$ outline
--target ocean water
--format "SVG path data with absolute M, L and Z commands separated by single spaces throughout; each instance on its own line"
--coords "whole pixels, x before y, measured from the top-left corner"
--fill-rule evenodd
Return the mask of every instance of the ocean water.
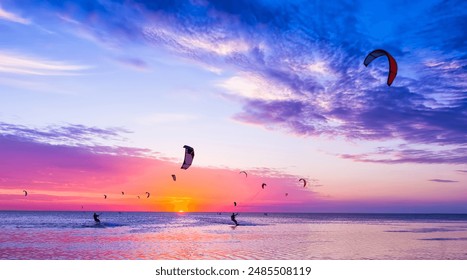
M 102 222 L 99 226 L 93 221 L 92 212 L 30 212 L 0 211 L 0 259 L 23 259 L 42 260 L 63 259 L 72 260 L 89 259 L 108 260 L 131 259 L 151 259 L 155 260 L 178 259 L 190 260 L 213 259 L 225 260 L 229 259 L 306 260 L 311 259 L 330 260 L 401 259 L 406 260 L 421 259 L 426 260 L 430 259 L 441 260 L 450 259 L 467 260 L 467 215 L 441 214 L 317 214 L 241 213 L 236 217 L 240 225 L 235 227 L 230 219 L 230 213 L 170 213 L 102 212 L 100 218 Z

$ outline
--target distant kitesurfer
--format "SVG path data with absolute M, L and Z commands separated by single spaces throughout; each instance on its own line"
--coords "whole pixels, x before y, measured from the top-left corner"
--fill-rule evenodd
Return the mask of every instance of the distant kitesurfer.
M 98 217 L 100 216 L 96 213 L 95 214 L 94 212 L 93 217 L 96 223 L 100 223 L 100 221 Z
M 231 219 L 235 224 L 235 226 L 238 226 L 238 223 L 235 218 L 238 214 L 237 212 L 237 214 L 233 213 L 232 212 Z

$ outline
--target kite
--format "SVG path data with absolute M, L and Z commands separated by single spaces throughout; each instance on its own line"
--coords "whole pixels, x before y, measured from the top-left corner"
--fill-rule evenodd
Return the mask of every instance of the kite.
M 388 58 L 389 64 L 389 72 L 387 81 L 387 85 L 390 86 L 394 80 L 397 74 L 398 68 L 396 61 L 387 51 L 380 49 L 376 49 L 368 54 L 363 62 L 365 66 L 367 66 L 375 59 L 381 56 L 385 56 Z
M 171 176 L 172 176 L 173 181 L 176 181 L 176 175 L 172 174 Z
M 181 167 L 181 169 L 188 169 L 191 165 L 194 158 L 194 150 L 192 147 L 185 145 L 182 147 L 185 148 L 185 154 L 184 161 Z
M 241 171 L 240 173 L 239 171 L 239 174 L 244 173 L 247 178 L 248 176 L 248 175 L 245 171 Z
M 299 181 L 303 181 L 303 187 L 307 187 L 306 186 L 307 183 L 305 179 L 301 178 L 300 180 L 299 178 Z

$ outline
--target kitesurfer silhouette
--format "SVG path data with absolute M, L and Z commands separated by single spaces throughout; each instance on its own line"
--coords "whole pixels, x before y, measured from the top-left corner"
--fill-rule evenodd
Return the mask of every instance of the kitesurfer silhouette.
M 95 214 L 94 212 L 93 217 L 96 223 L 100 223 L 100 221 L 98 217 L 100 216 L 96 213 Z
M 235 224 L 235 226 L 238 226 L 238 223 L 235 218 L 238 214 L 237 212 L 237 214 L 233 213 L 232 212 L 231 219 Z

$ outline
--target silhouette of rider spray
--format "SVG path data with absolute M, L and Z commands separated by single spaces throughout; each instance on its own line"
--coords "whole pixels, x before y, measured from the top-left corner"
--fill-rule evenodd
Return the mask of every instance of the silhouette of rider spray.
M 100 221 L 98 217 L 100 216 L 96 213 L 95 214 L 94 212 L 93 217 L 96 223 L 100 223 Z
M 238 226 L 238 223 L 235 218 L 238 214 L 237 212 L 237 214 L 233 213 L 232 212 L 231 219 L 235 224 L 235 226 Z

